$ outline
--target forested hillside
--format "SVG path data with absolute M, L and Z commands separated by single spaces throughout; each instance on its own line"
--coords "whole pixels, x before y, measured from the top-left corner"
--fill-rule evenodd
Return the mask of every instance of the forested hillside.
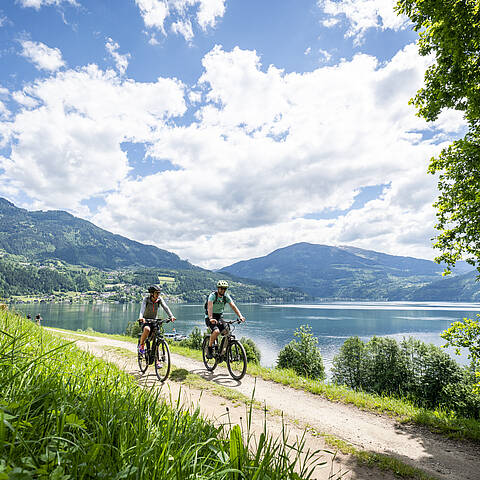
M 196 268 L 186 261 L 182 260 L 175 254 L 150 245 L 145 245 L 111 233 L 98 227 L 87 221 L 78 218 L 64 211 L 37 211 L 31 212 L 17 207 L 0 197 L 0 248 L 9 253 L 23 256 L 28 260 L 42 262 L 49 259 L 59 259 L 73 265 L 86 265 L 104 269 L 113 269 L 131 266 L 143 266 L 178 269 L 189 269 Z

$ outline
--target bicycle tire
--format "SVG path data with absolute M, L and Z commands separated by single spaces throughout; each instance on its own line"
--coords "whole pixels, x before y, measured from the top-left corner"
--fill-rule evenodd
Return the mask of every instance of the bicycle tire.
M 140 338 L 137 347 L 137 355 L 139 368 L 142 374 L 144 374 L 145 373 L 147 369 L 149 364 L 148 357 L 149 347 L 149 343 L 148 338 L 146 341 L 144 346 L 145 348 L 145 353 L 142 354 L 138 352 L 138 350 L 140 346 Z
M 157 341 L 155 355 L 155 371 L 158 378 L 160 382 L 164 382 L 168 377 L 170 372 L 171 364 L 169 348 L 167 342 L 162 338 Z
M 231 340 L 228 345 L 226 355 L 227 367 L 230 374 L 235 380 L 241 380 L 244 376 L 246 372 L 247 366 L 247 359 L 245 350 L 243 346 L 239 341 L 235 340 Z
M 206 336 L 203 341 L 202 348 L 202 354 L 203 360 L 205 367 L 208 371 L 213 371 L 216 367 L 218 363 L 218 359 L 215 355 L 210 359 L 207 358 L 208 346 L 209 342 L 209 338 L 210 337 Z M 216 340 L 215 343 L 219 343 Z

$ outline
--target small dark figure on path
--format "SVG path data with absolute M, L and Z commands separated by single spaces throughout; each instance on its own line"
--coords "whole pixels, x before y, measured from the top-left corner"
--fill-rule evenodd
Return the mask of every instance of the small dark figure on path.
M 26 315 L 27 320 L 31 320 L 31 315 L 29 314 Z
M 36 324 L 39 326 L 41 326 L 41 321 L 43 320 L 40 314 L 38 314 L 35 316 Z

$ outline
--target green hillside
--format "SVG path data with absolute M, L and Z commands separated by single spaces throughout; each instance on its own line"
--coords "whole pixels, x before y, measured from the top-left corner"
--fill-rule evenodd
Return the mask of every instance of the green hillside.
M 0 249 L 11 254 L 23 255 L 27 260 L 41 262 L 51 259 L 58 259 L 73 265 L 86 265 L 104 269 L 115 269 L 130 266 L 143 266 L 178 269 L 189 269 L 196 268 L 186 261 L 181 260 L 176 254 L 151 246 L 145 245 L 111 233 L 98 227 L 87 221 L 78 218 L 64 211 L 37 211 L 31 212 L 17 207 L 3 198 L 0 198 Z

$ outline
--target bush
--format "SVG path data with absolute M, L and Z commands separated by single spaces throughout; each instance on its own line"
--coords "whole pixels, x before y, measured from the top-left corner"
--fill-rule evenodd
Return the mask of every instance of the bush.
M 190 333 L 187 338 L 187 339 L 183 341 L 186 345 L 185 346 L 189 347 L 189 348 L 197 350 L 201 350 L 202 348 L 203 339 L 204 337 L 199 327 L 195 327 Z
M 244 337 L 240 338 L 240 343 L 244 346 L 247 358 L 247 363 L 252 363 L 259 364 L 261 359 L 261 353 L 259 349 L 252 339 Z
M 362 363 L 364 356 L 365 344 L 358 336 L 347 338 L 340 349 L 339 354 L 334 357 L 333 362 L 332 375 L 335 383 L 347 385 L 352 388 L 357 389 L 362 388 L 365 382 L 363 378 L 364 372 Z
M 303 325 L 293 333 L 300 340 L 293 340 L 280 351 L 276 365 L 280 368 L 292 369 L 299 375 L 314 379 L 325 380 L 325 374 L 323 362 L 319 348 L 317 346 L 318 340 L 311 332 L 311 327 L 307 325 Z
M 432 344 L 427 344 L 411 337 L 399 343 L 392 339 L 375 337 L 365 344 L 357 337 L 351 337 L 345 341 L 338 354 L 333 358 L 332 381 L 357 389 L 380 394 L 384 393 L 406 397 L 420 407 L 429 408 L 439 408 L 465 416 L 478 418 L 480 414 L 480 396 L 474 394 L 472 387 L 475 382 L 475 376 L 472 370 L 460 366 L 442 349 Z
M 136 338 L 138 335 L 142 330 L 140 325 L 138 321 L 136 320 L 134 321 L 129 321 L 126 327 L 125 331 L 125 335 L 130 336 Z

